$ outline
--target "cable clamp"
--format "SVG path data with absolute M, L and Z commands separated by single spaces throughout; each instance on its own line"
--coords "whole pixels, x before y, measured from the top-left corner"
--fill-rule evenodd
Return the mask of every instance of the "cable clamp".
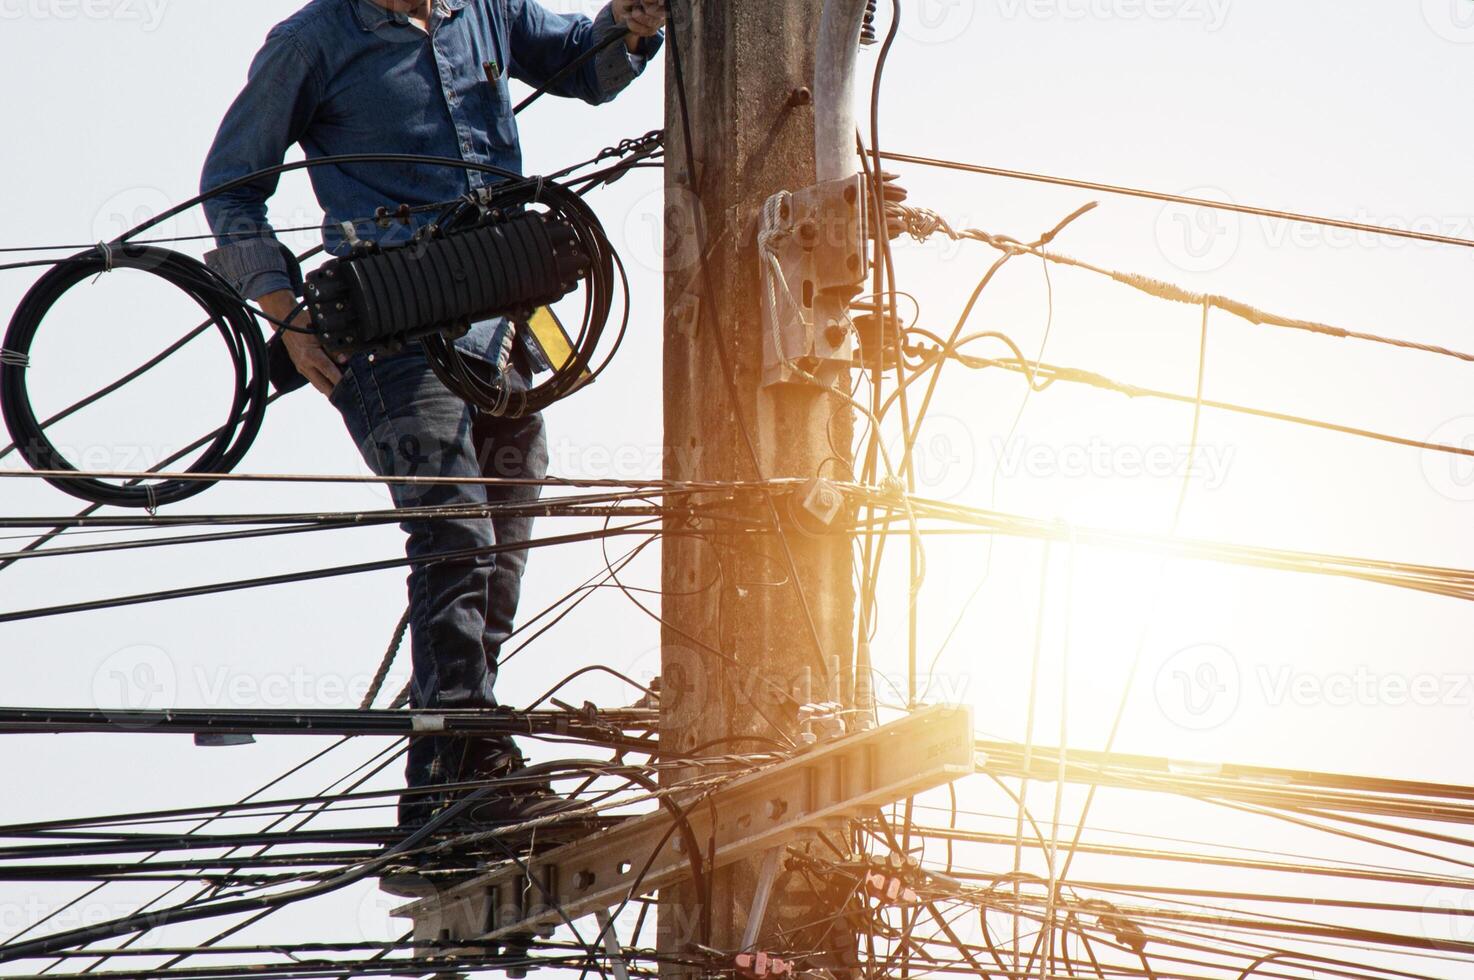
M 845 734 L 845 727 L 842 715 L 843 705 L 834 701 L 806 703 L 800 706 L 798 712 L 801 742 L 806 745 L 813 745 L 819 742 L 841 737 Z
M 872 870 L 865 875 L 865 891 L 872 897 L 884 903 L 893 904 L 913 904 L 919 901 L 919 895 L 900 878 Z
M 770 977 L 791 976 L 794 968 L 793 962 L 771 955 L 764 951 L 739 953 L 734 956 L 733 963 L 736 971 L 740 976 L 757 980 Z
M 0 365 L 5 365 L 25 368 L 30 366 L 30 360 L 27 353 L 6 348 L 0 348 Z

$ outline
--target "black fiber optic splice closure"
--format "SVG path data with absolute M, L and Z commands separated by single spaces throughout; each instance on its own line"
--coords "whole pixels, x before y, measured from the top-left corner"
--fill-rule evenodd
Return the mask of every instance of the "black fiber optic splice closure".
M 392 351 L 417 338 L 433 334 L 462 335 L 472 322 L 500 315 L 524 320 L 537 307 L 554 302 L 572 290 L 591 264 L 569 224 L 533 211 L 509 218 L 482 223 L 463 231 L 435 234 L 396 247 L 361 246 L 348 256 L 331 260 L 305 277 L 306 304 L 323 345 L 331 352 Z

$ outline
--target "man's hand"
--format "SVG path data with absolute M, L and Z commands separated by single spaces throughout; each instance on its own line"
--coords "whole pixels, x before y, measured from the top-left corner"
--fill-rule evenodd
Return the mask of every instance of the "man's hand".
M 282 339 L 293 364 L 312 386 L 325 395 L 329 395 L 341 378 L 340 364 L 346 363 L 348 356 L 340 353 L 335 359 L 327 353 L 315 335 L 286 330 Z M 282 290 L 261 297 L 258 304 L 273 319 L 285 322 L 296 305 L 296 299 L 290 291 Z M 311 316 L 304 310 L 291 323 L 294 327 L 311 327 Z
M 626 28 L 629 33 L 626 39 L 626 46 L 632 53 L 636 51 L 641 39 L 653 36 L 663 27 L 666 21 L 665 0 L 613 0 L 612 11 L 615 23 Z

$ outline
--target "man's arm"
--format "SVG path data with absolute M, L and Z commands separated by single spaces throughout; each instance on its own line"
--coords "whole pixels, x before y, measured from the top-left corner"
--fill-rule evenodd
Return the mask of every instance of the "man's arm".
M 320 70 L 289 29 L 278 27 L 269 36 L 250 67 L 247 83 L 223 119 L 205 163 L 201 179 L 201 193 L 282 162 L 288 148 L 300 139 L 311 119 L 322 88 Z M 279 185 L 277 176 L 252 181 L 206 200 L 204 210 L 218 247 L 206 255 L 206 263 L 234 286 L 245 298 L 258 301 L 264 311 L 276 320 L 286 320 L 297 302 L 291 290 L 287 261 L 267 219 L 267 202 Z M 341 374 L 313 336 L 290 332 L 282 338 L 297 369 L 320 391 L 329 393 Z M 311 322 L 304 313 L 294 321 L 299 326 Z
M 611 100 L 642 72 L 648 59 L 657 52 L 663 40 L 660 31 L 665 19 L 664 0 L 612 0 L 591 22 L 588 17 L 552 13 L 535 0 L 509 0 L 511 47 L 511 75 L 529 84 L 539 87 L 581 55 L 617 34 L 625 39 L 625 45 L 611 44 L 579 69 L 550 88 L 553 94 L 581 99 L 594 105 Z

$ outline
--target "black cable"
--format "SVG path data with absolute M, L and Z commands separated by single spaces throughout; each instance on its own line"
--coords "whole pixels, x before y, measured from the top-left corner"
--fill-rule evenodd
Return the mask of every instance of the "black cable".
M 481 221 L 489 208 L 515 212 L 534 205 L 547 208 L 547 215 L 571 230 L 578 251 L 588 259 L 584 311 L 568 360 L 554 368 L 549 378 L 526 391 L 511 391 L 502 372 L 474 358 L 465 358 L 444 333 L 433 333 L 422 340 L 432 370 L 447 388 L 467 403 L 488 414 L 514 418 L 534 414 L 592 382 L 608 363 L 608 356 L 597 367 L 593 362 L 613 305 L 616 282 L 624 302 L 619 334 L 621 340 L 629 317 L 628 278 L 596 215 L 576 193 L 559 183 L 538 178 L 488 190 L 485 202 L 466 200 L 449 207 L 432 227 L 448 237 Z
M 614 32 L 595 45 L 586 50 L 556 72 L 513 108 L 513 116 L 519 114 L 548 91 L 615 43 L 624 41 L 628 32 Z
M 122 596 L 113 598 L 56 605 L 0 614 L 0 623 L 5 623 L 77 612 L 98 610 L 165 600 L 215 594 L 274 585 L 286 584 L 403 567 L 414 564 L 473 559 L 512 550 L 582 542 L 610 535 L 649 534 L 639 526 L 649 521 L 604 532 L 582 532 L 512 543 L 449 551 L 419 558 L 390 559 L 321 568 L 300 572 L 280 574 Z
M 218 185 L 138 225 L 113 240 L 57 262 L 35 263 L 53 266 L 28 293 L 7 329 L 0 358 L 0 407 L 14 442 L 34 469 L 76 471 L 48 439 L 31 406 L 26 383 L 30 349 L 44 317 L 65 292 L 82 281 L 117 268 L 134 268 L 157 275 L 184 291 L 202 307 L 227 341 L 235 367 L 235 394 L 228 420 L 192 468 L 199 473 L 227 473 L 244 456 L 260 427 L 268 391 L 266 352 L 255 319 L 275 320 L 239 297 L 228 283 L 197 260 L 169 250 L 136 244 L 130 240 L 204 201 L 241 186 L 300 169 L 356 163 L 392 163 L 448 167 L 490 175 L 503 181 L 488 192 L 499 198 L 543 204 L 568 220 L 593 261 L 583 323 L 573 357 L 547 382 L 512 398 L 516 412 L 532 412 L 586 384 L 607 364 L 614 351 L 598 366 L 590 364 L 612 304 L 615 271 L 627 297 L 629 283 L 596 217 L 575 193 L 559 185 L 494 166 L 426 154 L 343 154 L 277 164 Z M 128 488 L 81 478 L 59 477 L 48 481 L 66 492 L 95 503 L 152 509 L 196 494 L 210 485 L 208 481 L 188 486 L 174 480 Z M 502 385 L 492 386 L 462 362 L 449 343 L 438 336 L 430 347 L 432 366 L 445 382 L 454 377 L 462 386 L 456 392 L 481 407 L 507 406 L 509 396 Z M 112 390 L 158 363 L 154 361 L 106 390 Z M 623 336 L 628 317 L 627 300 L 618 338 Z
M 27 294 L 12 319 L 4 341 L 4 357 L 0 359 L 0 409 L 18 451 L 37 470 L 77 470 L 51 442 L 35 413 L 28 392 L 29 352 L 44 318 L 67 291 L 85 280 L 115 269 L 133 269 L 156 276 L 184 292 L 206 312 L 226 343 L 234 369 L 232 404 L 225 424 L 219 428 L 191 469 L 201 473 L 230 471 L 245 454 L 262 425 L 268 393 L 267 350 L 253 318 L 228 283 L 197 260 L 165 249 L 118 244 L 101 246 L 56 264 Z M 154 508 L 190 497 L 210 486 L 203 482 L 171 480 L 128 487 L 94 479 L 52 477 L 47 482 L 74 496 L 105 505 Z
M 107 938 L 127 935 L 142 929 L 152 929 L 171 924 L 289 904 L 342 888 L 372 874 L 397 855 L 415 848 L 496 790 L 495 786 L 488 786 L 459 800 L 437 813 L 420 828 L 386 849 L 376 858 L 358 867 L 314 884 L 281 894 L 245 899 L 238 899 L 192 907 L 178 906 L 125 917 L 61 932 L 26 942 L 10 943 L 0 947 L 0 962 L 37 957 Z

